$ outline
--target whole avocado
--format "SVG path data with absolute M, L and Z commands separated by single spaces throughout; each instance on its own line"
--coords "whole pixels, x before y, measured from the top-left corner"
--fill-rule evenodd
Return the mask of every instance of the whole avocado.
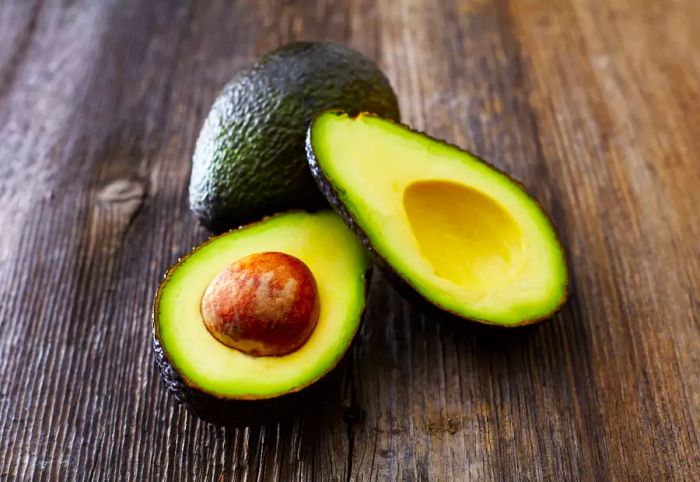
M 189 190 L 190 208 L 203 225 L 214 231 L 221 231 L 281 210 L 295 209 L 317 209 L 327 205 L 312 177 L 305 156 L 305 136 L 307 127 L 315 115 L 324 109 L 337 108 L 352 114 L 367 112 L 398 121 L 400 116 L 396 96 L 384 74 L 366 57 L 346 46 L 323 42 L 298 42 L 281 47 L 265 55 L 230 81 L 215 101 L 204 123 L 195 147 Z

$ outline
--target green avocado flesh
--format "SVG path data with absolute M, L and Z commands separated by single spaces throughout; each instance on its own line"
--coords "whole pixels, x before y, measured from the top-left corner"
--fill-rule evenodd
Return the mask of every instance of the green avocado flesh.
M 517 326 L 531 323 L 550 316 L 566 299 L 567 273 L 565 256 L 551 222 L 540 206 L 524 189 L 522 185 L 470 153 L 390 121 L 364 114 L 354 117 L 337 112 L 324 112 L 312 122 L 307 139 L 307 153 L 312 170 L 323 192 L 375 254 L 379 264 L 403 285 L 408 285 L 422 300 L 459 317 L 499 326 Z
M 215 231 L 221 231 L 274 213 L 291 209 L 315 209 L 327 206 L 309 172 L 304 151 L 304 139 L 308 125 L 315 115 L 325 109 L 336 108 L 355 113 L 366 111 L 397 120 L 399 113 L 396 97 L 386 77 L 371 61 L 359 53 L 341 45 L 322 42 L 299 42 L 284 46 L 265 55 L 233 78 L 215 101 L 203 125 L 193 154 L 189 193 L 190 208 L 205 226 Z
M 330 210 L 316 213 L 292 212 L 278 215 L 211 239 L 197 248 L 171 268 L 158 292 L 154 308 L 155 335 L 169 362 L 190 387 L 224 399 L 253 400 L 269 398 L 297 391 L 319 379 L 336 365 L 348 348 L 357 329 L 364 309 L 365 273 L 370 267 L 364 249 L 339 217 Z M 209 333 L 201 318 L 200 303 L 204 291 L 215 276 L 228 265 L 249 254 L 267 251 L 286 253 L 296 257 L 308 266 L 316 281 L 320 303 L 320 313 L 316 327 L 304 345 L 288 355 L 276 357 L 251 356 L 222 344 Z

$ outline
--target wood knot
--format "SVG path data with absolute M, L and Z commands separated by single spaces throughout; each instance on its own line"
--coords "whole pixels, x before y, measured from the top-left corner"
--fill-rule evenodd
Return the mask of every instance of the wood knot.
M 457 417 L 453 418 L 449 417 L 440 417 L 429 420 L 425 431 L 430 434 L 447 433 L 453 435 L 463 429 L 463 423 L 461 417 Z
M 358 407 L 354 406 L 345 407 L 343 413 L 343 421 L 348 425 L 352 425 L 363 422 L 365 417 L 364 410 Z
M 121 178 L 111 182 L 103 187 L 98 194 L 98 201 L 109 204 L 120 203 L 141 203 L 145 196 L 146 192 L 144 183 L 140 181 Z

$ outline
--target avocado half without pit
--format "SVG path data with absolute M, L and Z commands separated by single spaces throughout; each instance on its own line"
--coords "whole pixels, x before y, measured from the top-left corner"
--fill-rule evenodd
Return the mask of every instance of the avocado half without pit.
M 238 425 L 271 421 L 296 409 L 322 384 L 313 384 L 333 370 L 347 351 L 360 322 L 363 311 L 369 264 L 365 250 L 339 217 L 330 210 L 315 213 L 295 212 L 280 214 L 213 238 L 196 248 L 171 268 L 158 290 L 154 305 L 154 345 L 156 360 L 167 388 L 193 413 L 210 422 Z
M 531 324 L 551 316 L 567 297 L 567 267 L 564 252 L 550 220 L 536 200 L 518 182 L 472 154 L 399 124 L 368 114 L 350 116 L 341 112 L 327 111 L 318 115 L 308 128 L 306 145 L 307 155 L 314 177 L 327 199 L 353 229 L 373 256 L 376 263 L 408 298 L 458 317 L 486 324 L 510 327 Z

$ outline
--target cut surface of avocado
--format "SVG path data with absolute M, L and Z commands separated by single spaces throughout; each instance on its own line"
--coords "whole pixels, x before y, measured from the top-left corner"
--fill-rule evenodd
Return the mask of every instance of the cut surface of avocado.
M 307 137 L 307 155 L 315 177 L 325 195 L 375 254 L 380 264 L 432 305 L 463 318 L 504 326 L 516 326 L 531 323 L 550 316 L 566 299 L 567 271 L 564 253 L 552 224 L 540 206 L 519 183 L 472 154 L 388 120 L 364 114 L 354 117 L 338 112 L 323 112 L 312 122 Z
M 223 399 L 244 400 L 266 399 L 298 391 L 316 381 L 333 368 L 346 352 L 359 325 L 364 308 L 365 276 L 369 266 L 365 250 L 339 217 L 330 210 L 316 213 L 292 212 L 278 215 L 214 238 L 199 246 L 170 269 L 159 289 L 154 307 L 155 335 L 169 362 L 189 387 Z M 320 306 L 320 312 L 313 332 L 301 347 L 284 356 L 252 356 L 221 343 L 208 331 L 202 319 L 200 304 L 206 289 L 220 271 L 241 258 L 259 252 L 285 253 L 301 260 L 310 270 L 316 281 Z

